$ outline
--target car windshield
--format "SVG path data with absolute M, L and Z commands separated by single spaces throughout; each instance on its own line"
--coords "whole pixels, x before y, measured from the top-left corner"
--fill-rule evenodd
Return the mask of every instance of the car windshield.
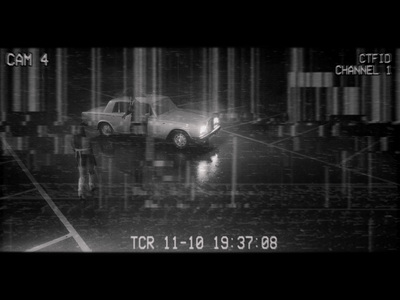
M 159 115 L 164 114 L 177 108 L 170 98 L 163 98 L 160 100 L 155 102 L 154 104 L 154 108 L 157 115 Z

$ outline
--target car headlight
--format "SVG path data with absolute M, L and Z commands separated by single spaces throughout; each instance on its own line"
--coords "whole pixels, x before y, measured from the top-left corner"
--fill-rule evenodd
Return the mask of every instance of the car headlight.
M 201 126 L 200 129 L 200 135 L 201 135 L 205 134 L 207 130 L 207 126 L 205 125 L 203 126 Z

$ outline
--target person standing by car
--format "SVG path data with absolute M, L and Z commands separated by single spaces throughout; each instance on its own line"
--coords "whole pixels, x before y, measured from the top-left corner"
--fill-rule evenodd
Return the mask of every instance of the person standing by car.
M 131 114 L 131 117 L 130 132 L 134 134 L 145 135 L 146 135 L 147 131 L 147 119 L 149 115 L 149 112 L 150 108 L 146 106 L 143 106 L 138 103 L 134 101 L 135 97 L 130 97 L 130 102 L 127 110 L 122 117 L 122 119 L 123 119 L 127 118 L 125 117 Z
M 122 119 L 123 119 L 127 118 L 125 117 L 131 114 L 131 118 L 130 131 L 132 133 L 134 133 L 135 117 L 134 101 L 134 97 L 132 96 L 130 96 L 130 102 L 127 110 L 122 117 Z
M 75 153 L 75 157 L 77 165 L 79 171 L 78 192 L 78 196 L 81 200 L 86 198 L 86 191 L 88 191 L 93 195 L 95 188 L 95 171 L 96 161 L 94 156 L 92 147 L 89 139 L 86 134 L 85 127 L 88 124 L 81 122 L 79 126 L 78 132 L 74 133 L 71 143 L 71 145 Z

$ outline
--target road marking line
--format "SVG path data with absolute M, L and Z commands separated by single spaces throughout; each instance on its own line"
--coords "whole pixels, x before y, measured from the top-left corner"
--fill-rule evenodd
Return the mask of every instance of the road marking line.
M 91 250 L 86 244 L 74 228 L 67 219 L 58 208 L 46 192 L 29 171 L 10 146 L 4 138 L 1 139 L 6 149 L 10 151 L 10 152 L 24 172 L 35 186 L 45 200 L 69 232 L 70 232 L 80 248 L 81 248 L 83 252 L 91 252 Z
M 320 127 L 317 127 L 310 129 L 303 132 L 299 133 L 294 136 L 290 136 L 286 138 L 272 142 L 271 145 L 273 145 L 289 139 L 297 137 L 301 135 L 315 130 L 319 128 Z
M 271 116 L 268 116 L 261 118 L 257 120 L 253 120 L 249 121 L 236 124 L 231 125 L 227 127 L 224 127 L 224 129 L 230 128 L 243 125 L 247 124 L 251 124 L 252 123 L 256 125 L 257 125 L 257 122 L 265 119 L 272 118 L 276 116 L 281 115 L 281 113 L 277 114 Z
M 40 245 L 34 247 L 25 251 L 26 252 L 34 252 L 42 249 L 49 246 L 57 243 L 73 236 L 71 233 L 68 234 L 53 240 Z
M 0 163 L 0 165 L 5 164 L 11 162 L 15 162 L 15 160 L 8 160 L 10 161 L 5 161 Z
M 360 150 L 351 156 L 350 156 L 347 158 L 341 161 L 340 165 L 344 165 L 346 162 L 350 160 L 354 157 L 360 154 L 366 150 L 367 150 L 372 147 L 376 145 L 376 144 L 380 142 L 380 140 L 377 141 L 366 147 Z
M 314 157 L 299 153 L 299 152 L 294 151 L 274 145 L 270 143 L 265 142 L 255 139 L 248 137 L 229 131 L 222 129 L 220 130 L 226 133 L 237 136 L 251 141 L 265 145 L 269 147 L 273 147 L 283 151 L 285 151 L 293 154 L 299 156 L 309 159 L 317 161 L 326 165 L 332 166 L 332 167 L 344 169 L 347 171 L 372 178 L 392 184 L 399 186 L 400 184 L 389 180 L 370 175 L 370 174 L 365 173 L 358 171 L 354 169 L 348 168 L 341 165 L 330 163 Z
M 12 198 L 12 197 L 20 195 L 26 193 L 33 191 L 34 191 L 38 190 L 35 188 L 34 188 L 21 192 L 6 196 L 0 198 L 0 200 L 3 200 L 8 198 Z

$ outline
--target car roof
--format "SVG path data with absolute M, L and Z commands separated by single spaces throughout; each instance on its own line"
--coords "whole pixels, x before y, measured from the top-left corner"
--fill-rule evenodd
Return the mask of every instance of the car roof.
M 159 101 L 164 98 L 170 98 L 167 96 L 155 94 L 147 94 L 147 95 L 140 97 L 135 97 L 135 100 L 141 103 L 145 103 L 150 104 L 150 103 Z M 130 97 L 126 96 L 122 96 L 122 97 L 115 98 L 109 101 L 115 102 L 119 101 L 128 102 L 130 101 Z

